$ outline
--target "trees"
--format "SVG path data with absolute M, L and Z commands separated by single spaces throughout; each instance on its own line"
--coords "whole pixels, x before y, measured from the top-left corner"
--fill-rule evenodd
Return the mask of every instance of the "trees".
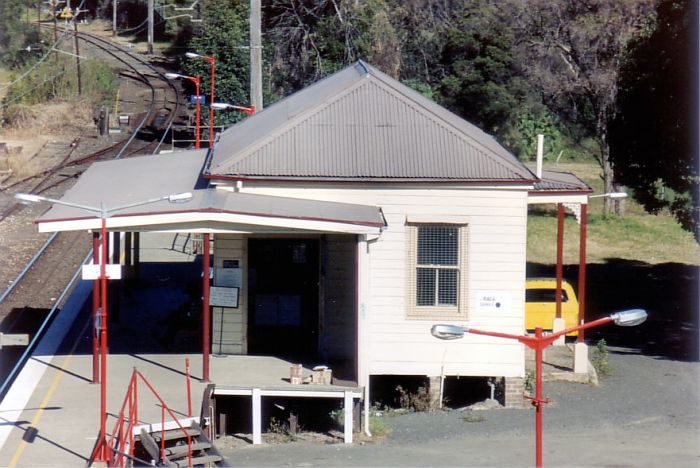
M 697 240 L 700 240 L 700 215 L 698 205 L 700 193 L 697 153 L 691 142 L 693 131 L 697 131 L 697 122 L 693 126 L 692 117 L 698 97 L 691 92 L 697 85 L 697 65 L 691 56 L 697 30 L 692 26 L 698 11 L 693 11 L 690 0 L 664 0 L 659 4 L 656 26 L 652 33 L 635 41 L 620 75 L 618 101 L 619 112 L 609 125 L 611 153 L 610 157 L 616 168 L 619 180 L 634 189 L 634 197 L 652 213 L 668 207 L 684 228 L 693 232 Z
M 522 67 L 531 84 L 540 91 L 545 102 L 573 126 L 595 137 L 599 152 L 596 156 L 602 169 L 605 192 L 614 192 L 615 175 L 610 156 L 608 122 L 617 112 L 618 73 L 628 44 L 646 30 L 652 18 L 654 0 L 513 0 L 512 6 L 515 13 L 515 24 Z M 611 199 L 605 198 L 604 212 L 611 212 L 613 207 Z
M 216 57 L 216 100 L 241 105 L 249 104 L 248 89 L 249 76 L 248 43 L 248 5 L 246 1 L 214 0 L 207 0 L 202 3 L 202 14 L 203 22 L 200 35 L 190 37 L 185 50 Z M 183 58 L 181 66 L 186 74 L 201 77 L 201 95 L 210 94 L 210 64 L 202 60 L 190 60 Z M 229 124 L 243 117 L 238 112 L 219 112 L 216 116 L 217 124 Z
M 38 42 L 38 34 L 36 25 L 27 23 L 23 14 L 26 6 L 24 0 L 4 0 L 0 2 L 0 62 L 11 67 L 16 67 L 26 62 L 29 56 L 23 48 L 27 45 Z

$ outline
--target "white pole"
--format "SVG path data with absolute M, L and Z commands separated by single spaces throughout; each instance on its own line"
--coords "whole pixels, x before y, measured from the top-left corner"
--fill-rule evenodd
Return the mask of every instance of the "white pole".
M 544 134 L 537 134 L 537 145 L 536 168 L 536 175 L 540 180 L 542 177 L 543 154 L 544 148 Z

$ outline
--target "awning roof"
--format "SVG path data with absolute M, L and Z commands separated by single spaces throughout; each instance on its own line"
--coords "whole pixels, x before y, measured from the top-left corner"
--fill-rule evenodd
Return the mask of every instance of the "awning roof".
M 377 234 L 386 223 L 379 207 L 232 192 L 213 188 L 206 188 L 199 176 L 204 157 L 203 151 L 188 151 L 174 154 L 134 158 L 123 160 L 94 163 L 60 201 L 98 208 L 103 202 L 108 213 L 107 226 L 109 230 L 132 231 L 229 232 L 335 232 Z M 41 232 L 100 229 L 99 214 L 83 209 L 55 204 L 36 221 Z M 193 192 L 193 198 L 183 203 L 171 203 L 164 201 L 123 209 L 118 207 L 180 192 Z
M 593 192 L 593 189 L 575 175 L 569 172 L 552 170 L 543 170 L 541 179 L 535 182 L 533 188 L 528 193 L 528 201 L 530 204 L 551 203 L 587 203 L 588 195 Z

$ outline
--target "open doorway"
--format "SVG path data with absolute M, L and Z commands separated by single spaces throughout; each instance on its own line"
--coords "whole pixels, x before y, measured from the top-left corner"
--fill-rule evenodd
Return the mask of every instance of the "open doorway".
M 314 359 L 318 355 L 319 277 L 319 245 L 317 239 L 249 239 L 248 248 L 249 261 L 248 316 L 248 353 L 255 355 L 276 355 L 299 360 Z

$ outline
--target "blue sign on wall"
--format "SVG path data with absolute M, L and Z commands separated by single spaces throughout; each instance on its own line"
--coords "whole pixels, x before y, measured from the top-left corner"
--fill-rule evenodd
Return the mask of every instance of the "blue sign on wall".
M 190 103 L 194 105 L 195 104 L 197 103 L 197 96 L 195 95 L 191 95 L 190 98 Z M 205 98 L 205 96 L 201 95 L 199 97 L 199 101 L 200 105 L 202 105 L 206 103 Z

